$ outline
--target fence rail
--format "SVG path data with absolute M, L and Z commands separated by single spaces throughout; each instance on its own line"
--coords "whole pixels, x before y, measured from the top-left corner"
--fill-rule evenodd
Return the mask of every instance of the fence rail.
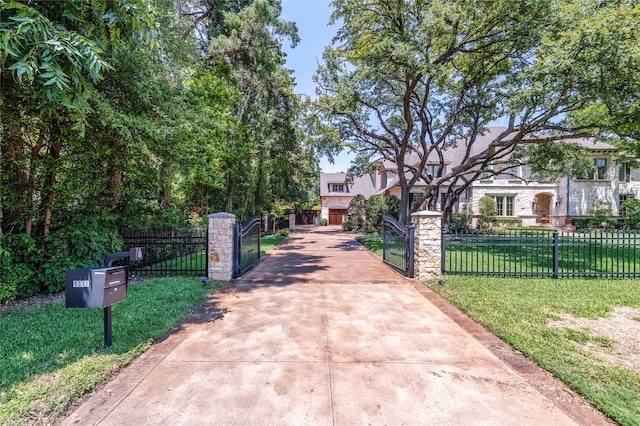
M 259 261 L 260 257 L 261 215 L 258 214 L 252 217 L 246 222 L 242 224 L 236 223 L 234 227 L 234 264 L 233 277 L 237 278 L 253 267 Z
M 561 277 L 583 277 L 636 278 L 640 276 L 640 231 L 555 231 L 533 230 L 499 232 L 467 231 L 443 233 L 443 250 L 442 273 L 453 274 L 506 276 Z
M 385 215 L 382 223 L 383 245 L 383 259 L 385 263 L 397 270 L 409 278 L 414 278 L 414 229 L 413 225 L 405 226 L 401 224 L 391 216 Z
M 183 229 L 139 230 L 129 230 L 121 232 L 124 242 L 124 250 L 128 250 L 133 247 L 143 247 L 143 260 L 129 263 L 130 273 L 143 276 L 182 275 L 202 276 L 207 274 L 207 227 L 202 227 Z

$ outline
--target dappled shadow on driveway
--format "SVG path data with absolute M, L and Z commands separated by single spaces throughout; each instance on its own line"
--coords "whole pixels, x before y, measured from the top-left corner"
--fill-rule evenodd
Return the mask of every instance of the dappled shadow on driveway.
M 263 260 L 257 267 L 235 282 L 235 287 L 239 289 L 246 289 L 251 284 L 259 283 L 263 285 L 266 284 L 277 286 L 306 283 L 317 281 L 317 273 L 329 270 L 328 266 L 323 264 L 324 258 L 314 254 L 299 252 L 294 249 Z

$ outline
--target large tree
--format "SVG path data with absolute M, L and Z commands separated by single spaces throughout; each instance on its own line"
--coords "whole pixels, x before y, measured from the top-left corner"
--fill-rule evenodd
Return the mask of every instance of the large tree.
M 90 111 L 89 98 L 96 84 L 112 66 L 108 62 L 120 45 L 129 46 L 135 36 L 146 32 L 150 24 L 146 6 L 141 0 L 128 0 L 110 4 L 100 1 L 78 2 L 55 2 L 30 0 L 26 2 L 3 2 L 0 6 L 1 21 L 0 26 L 2 54 L 0 61 L 3 89 L 0 99 L 2 110 L 11 112 L 3 116 L 2 125 L 3 138 L 0 147 L 0 166 L 2 170 L 0 229 L 3 233 L 32 232 L 34 217 L 39 211 L 42 215 L 43 234 L 49 235 L 55 200 L 58 194 L 58 177 L 61 166 L 60 160 L 67 141 L 83 131 L 86 115 Z
M 510 157 L 526 160 L 526 146 L 561 141 L 579 136 L 590 136 L 611 128 L 612 120 L 593 114 L 584 120 L 584 111 L 615 88 L 606 85 L 623 82 L 637 91 L 637 78 L 630 82 L 620 76 L 629 76 L 624 64 L 638 61 L 631 52 L 640 43 L 636 2 L 499 0 L 490 2 L 466 0 L 449 1 L 401 0 L 334 0 L 333 21 L 342 24 L 331 46 L 325 49 L 324 64 L 317 69 L 318 99 L 316 112 L 333 130 L 331 134 L 355 148 L 361 163 L 369 164 L 371 160 L 386 159 L 397 163 L 401 197 L 400 220 L 406 222 L 410 189 L 421 179 L 426 185 L 424 201 L 429 209 L 435 209 L 442 185 L 449 189 L 443 204 L 445 223 L 460 195 L 477 178 L 486 173 L 500 174 L 508 170 Z M 486 149 L 478 150 L 474 145 L 490 124 L 502 122 L 507 128 L 493 139 Z M 446 170 L 442 152 L 462 143 L 467 147 Z M 611 27 L 591 26 L 593 20 L 617 14 L 625 17 Z M 613 57 L 604 55 L 622 35 L 628 49 Z M 421 203 L 415 203 L 410 209 L 417 210 Z M 427 163 L 438 165 L 435 172 Z M 419 160 L 408 162 L 410 156 Z
M 210 67 L 205 72 L 215 71 L 235 92 L 233 111 L 235 124 L 226 129 L 227 140 L 217 154 L 220 170 L 218 184 L 222 185 L 224 203 L 218 206 L 226 211 L 233 211 L 244 217 L 256 212 L 264 212 L 283 202 L 300 203 L 309 191 L 298 191 L 299 186 L 308 187 L 307 171 L 314 170 L 315 161 L 308 161 L 310 152 L 304 145 L 297 129 L 300 104 L 293 92 L 293 78 L 286 68 L 281 44 L 288 41 L 294 46 L 298 41 L 296 24 L 280 19 L 281 7 L 279 2 L 261 0 L 242 2 L 229 2 L 230 7 L 224 10 L 219 9 L 223 3 L 206 0 L 201 2 L 184 2 L 182 11 L 193 18 L 192 35 L 198 40 L 205 63 Z

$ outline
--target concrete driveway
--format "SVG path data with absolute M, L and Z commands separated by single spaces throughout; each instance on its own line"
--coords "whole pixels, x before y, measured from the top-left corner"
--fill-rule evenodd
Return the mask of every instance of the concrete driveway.
M 230 283 L 181 325 L 179 329 L 157 344 L 67 417 L 62 424 L 139 425 L 478 425 L 596 425 L 611 423 L 574 393 L 459 312 L 420 283 L 404 278 L 382 263 L 380 259 L 353 240 L 353 236 L 331 227 L 306 227 L 297 231 L 243 278 Z

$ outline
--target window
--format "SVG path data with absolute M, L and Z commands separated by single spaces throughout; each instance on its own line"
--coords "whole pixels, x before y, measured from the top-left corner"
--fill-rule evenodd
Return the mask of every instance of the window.
M 427 174 L 432 178 L 434 178 L 438 176 L 438 172 L 440 168 L 440 164 L 428 164 L 427 167 Z M 446 173 L 446 168 L 443 164 L 442 169 L 442 175 L 443 177 Z
M 603 180 L 607 179 L 607 174 L 608 162 L 606 158 L 594 158 L 593 163 L 595 171 L 591 170 L 586 175 L 578 176 L 577 175 L 576 179 L 583 180 Z
M 410 193 L 409 196 L 409 208 L 415 202 L 421 201 L 422 199 L 422 193 Z
M 496 179 L 508 179 L 510 180 L 517 179 L 519 175 L 519 166 L 516 164 L 509 163 L 507 164 L 499 164 L 498 167 L 502 172 L 496 176 Z
M 493 196 L 496 202 L 497 210 L 497 216 L 514 216 L 514 196 Z
M 490 168 L 485 171 L 481 172 L 480 177 L 480 179 L 485 180 L 489 180 L 493 179 L 494 174 L 493 173 L 493 168 L 491 165 Z
M 598 180 L 602 180 L 606 179 L 607 167 L 607 160 L 604 158 L 597 158 L 596 160 L 595 158 L 596 172 L 596 179 Z
M 595 158 L 594 161 L 595 171 L 589 171 L 586 177 L 582 177 L 579 179 L 598 180 L 605 180 L 607 177 L 607 172 L 608 162 L 606 158 Z
M 331 184 L 331 192 L 345 192 L 345 185 L 343 184 Z
M 619 181 L 621 182 L 625 182 L 627 183 L 631 181 L 631 169 L 630 165 L 625 163 L 626 164 L 620 164 L 619 167 Z

